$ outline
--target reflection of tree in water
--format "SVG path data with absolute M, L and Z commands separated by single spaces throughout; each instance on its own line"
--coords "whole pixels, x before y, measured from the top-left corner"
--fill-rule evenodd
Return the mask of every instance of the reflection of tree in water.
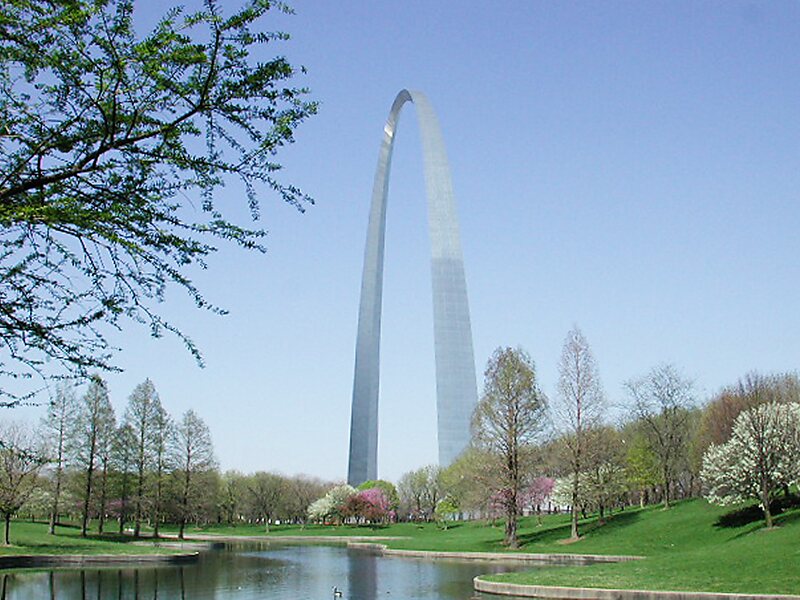
M 0 583 L 0 600 L 186 600 L 200 597 L 233 600 L 258 597 L 263 600 L 283 600 L 287 598 L 330 599 L 332 586 L 336 586 L 344 592 L 343 600 L 401 599 L 406 600 L 461 600 L 472 597 L 471 578 L 480 573 L 508 569 L 508 565 L 385 558 L 368 552 L 321 546 L 289 547 L 260 547 L 252 545 L 232 551 L 203 553 L 196 563 L 180 565 L 144 566 L 140 568 L 114 568 L 85 570 L 15 571 L 3 573 Z

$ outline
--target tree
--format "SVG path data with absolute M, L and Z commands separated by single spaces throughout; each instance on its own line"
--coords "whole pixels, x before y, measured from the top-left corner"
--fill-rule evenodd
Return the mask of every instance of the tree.
M 457 459 L 442 472 L 441 478 L 443 493 L 451 498 L 459 507 L 460 513 L 482 514 L 486 512 L 496 484 L 496 476 L 498 472 L 496 459 L 486 450 L 471 446 L 461 453 Z
M 161 405 L 159 400 L 154 412 L 152 431 L 153 472 L 154 496 L 152 506 L 153 536 L 158 539 L 163 507 L 164 488 L 168 472 L 172 465 L 172 451 L 175 432 L 172 419 Z
M 357 495 L 357 490 L 348 484 L 336 486 L 327 491 L 325 495 L 311 504 L 308 509 L 308 516 L 310 520 L 324 523 L 329 519 L 337 519 L 341 524 L 346 516 L 345 507 L 350 497 Z
M 626 488 L 625 457 L 621 438 L 618 432 L 612 427 L 598 427 L 589 432 L 591 439 L 592 454 L 586 465 L 586 470 L 583 476 L 586 480 L 585 493 L 585 501 L 599 512 L 599 523 L 604 523 L 606 511 L 625 494 Z
M 190 515 L 198 493 L 198 474 L 215 468 L 215 462 L 210 431 L 207 425 L 191 408 L 183 416 L 176 429 L 176 449 L 175 464 L 179 465 L 179 473 L 181 477 L 179 503 L 179 539 L 184 539 L 184 531 L 187 520 Z
M 117 431 L 113 409 L 111 409 L 110 418 L 105 421 L 102 428 L 100 429 L 97 441 L 97 456 L 101 470 L 100 489 L 100 496 L 98 506 L 98 533 L 103 534 L 108 504 L 108 487 L 109 472 L 112 462 L 116 435 Z
M 124 419 L 125 423 L 133 434 L 135 452 L 136 486 L 134 498 L 134 536 L 139 537 L 141 529 L 141 522 L 144 510 L 145 492 L 145 479 L 147 471 L 152 461 L 153 449 L 154 424 L 161 410 L 160 400 L 151 380 L 147 379 L 142 383 L 136 386 L 129 398 Z
M 474 443 L 497 457 L 503 502 L 506 516 L 505 544 L 513 548 L 517 547 L 517 521 L 519 509 L 520 492 L 524 485 L 525 470 L 523 464 L 526 446 L 534 442 L 545 428 L 546 401 L 536 382 L 534 364 L 522 349 L 498 348 L 489 359 L 485 373 L 484 393 L 475 410 L 472 423 Z
M 64 470 L 66 462 L 67 446 L 67 437 L 71 427 L 71 420 L 77 407 L 77 402 L 73 388 L 65 384 L 61 384 L 56 387 L 54 396 L 48 406 L 48 411 L 42 422 L 42 427 L 49 442 L 52 446 L 51 451 L 55 468 L 53 480 L 52 503 L 49 524 L 49 533 L 53 535 L 59 519 L 59 504 L 64 476 Z
M 243 500 L 247 491 L 246 476 L 237 471 L 226 471 L 222 477 L 220 507 L 222 511 L 226 522 L 233 525 L 240 517 L 242 510 Z
M 676 478 L 677 465 L 684 459 L 687 451 L 690 414 L 689 410 L 694 404 L 692 381 L 682 376 L 674 365 L 664 364 L 654 368 L 646 375 L 638 379 L 628 381 L 625 385 L 633 401 L 634 414 L 643 423 L 651 447 L 658 460 L 664 499 L 664 508 L 670 508 L 671 489 Z
M 354 494 L 348 497 L 343 508 L 343 513 L 346 518 L 352 518 L 359 522 L 364 522 L 373 524 L 386 521 L 389 518 L 391 510 L 390 502 L 383 490 L 376 487 L 363 490 L 359 490 Z
M 107 384 L 100 376 L 96 375 L 90 379 L 87 390 L 82 399 L 80 408 L 77 416 L 73 450 L 76 464 L 83 468 L 85 480 L 83 487 L 81 533 L 84 538 L 87 534 L 90 514 L 90 505 L 94 488 L 94 480 L 100 449 L 112 435 L 115 427 L 115 421 L 114 412 L 109 399 Z
M 285 502 L 287 512 L 286 516 L 295 523 L 305 523 L 307 516 L 307 512 L 309 507 L 315 499 L 320 497 L 331 486 L 318 479 L 302 475 L 290 478 L 287 482 L 287 496 Z M 396 510 L 396 503 L 392 508 Z
M 103 324 L 118 325 L 123 317 L 148 324 L 154 336 L 168 330 L 180 336 L 199 360 L 200 356 L 192 342 L 156 312 L 155 305 L 170 285 L 185 289 L 199 307 L 215 310 L 187 275 L 192 265 L 203 266 L 219 240 L 261 252 L 263 232 L 228 221 L 213 194 L 225 182 L 240 181 L 253 219 L 259 218 L 258 192 L 266 188 L 301 210 L 310 199 L 294 186 L 278 182 L 275 152 L 293 141 L 293 132 L 317 107 L 305 99 L 307 91 L 289 84 L 296 71 L 285 58 L 257 59 L 257 49 L 287 39 L 285 33 L 268 33 L 261 21 L 271 6 L 288 13 L 281 3 L 247 0 L 239 11 L 225 16 L 217 0 L 205 0 L 203 9 L 190 14 L 172 7 L 149 34 L 139 36 L 134 25 L 134 0 L 79 0 L 55 4 L 46 0 L 17 0 L 0 4 L 0 256 L 2 352 L 0 370 L 4 375 L 48 374 L 54 363 L 79 375 L 113 366 Z
M 542 505 L 551 499 L 555 484 L 555 480 L 546 476 L 540 476 L 535 478 L 525 491 L 525 503 L 530 505 L 536 512 L 538 520 L 538 524 L 542 525 L 541 513 L 542 515 Z
M 361 491 L 376 488 L 382 490 L 388 502 L 389 502 L 390 510 L 396 510 L 399 505 L 399 497 L 397 489 L 395 485 L 389 481 L 377 479 L 379 480 L 369 480 L 364 482 L 357 487 L 357 490 Z
M 729 441 L 721 445 L 711 445 L 704 456 L 701 476 L 706 488 L 706 497 L 712 502 L 723 505 L 739 502 L 749 498 L 757 499 L 762 507 L 766 526 L 771 528 L 773 524 L 770 502 L 775 491 L 800 480 L 800 404 L 794 403 L 782 404 L 774 402 L 755 406 L 740 413 L 734 424 Z
M 580 506 L 587 500 L 581 497 L 579 481 L 582 472 L 589 460 L 591 436 L 587 433 L 601 421 L 605 406 L 605 401 L 595 360 L 587 341 L 579 329 L 575 327 L 568 332 L 563 347 L 559 367 L 558 402 L 555 407 L 560 427 L 564 433 L 563 443 L 569 469 L 572 479 L 572 496 L 569 503 L 571 507 L 571 539 L 579 539 L 578 520 Z
M 257 472 L 251 478 L 248 488 L 250 502 L 253 514 L 258 521 L 264 523 L 266 531 L 269 532 L 270 522 L 280 508 L 286 493 L 286 487 L 284 478 L 277 474 L 264 472 Z
M 660 479 L 657 458 L 642 435 L 634 435 L 627 446 L 626 459 L 626 472 L 629 486 L 633 491 L 638 491 L 640 507 L 644 509 L 648 490 L 658 484 Z
M 404 474 L 398 482 L 398 495 L 409 515 L 416 519 L 430 520 L 434 518 L 436 507 L 442 495 L 442 469 L 436 465 L 429 465 Z
M 17 424 L 5 422 L 0 425 L 0 439 L 4 440 L 0 446 L 0 511 L 4 518 L 4 545 L 10 545 L 10 524 L 11 518 L 28 499 L 36 488 L 36 474 L 47 461 L 44 451 L 34 442 L 31 434 L 23 427 Z
M 410 471 L 402 475 L 398 482 L 398 494 L 406 512 L 414 518 L 419 519 L 424 517 L 423 503 L 426 492 L 426 488 L 428 484 L 427 475 L 423 467 L 416 470 Z
M 131 475 L 136 467 L 136 435 L 130 423 L 124 423 L 116 430 L 113 442 L 113 463 L 117 476 L 119 534 L 124 534 L 124 527 L 128 514 L 128 506 L 130 491 Z
M 439 501 L 435 510 L 435 517 L 442 529 L 447 530 L 448 526 L 448 520 L 451 519 L 459 512 L 460 508 L 455 498 L 448 495 Z

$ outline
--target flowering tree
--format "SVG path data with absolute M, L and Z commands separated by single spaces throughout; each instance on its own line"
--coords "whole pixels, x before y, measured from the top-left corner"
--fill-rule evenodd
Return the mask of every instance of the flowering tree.
M 524 493 L 523 498 L 524 503 L 535 509 L 538 517 L 538 521 L 541 526 L 541 509 L 542 505 L 549 501 L 555 485 L 555 480 L 549 477 L 541 476 L 535 479 Z
M 769 504 L 771 497 L 777 489 L 791 485 L 800 479 L 800 403 L 781 404 L 773 402 L 745 410 L 736 418 L 729 441 L 720 445 L 711 445 L 704 456 L 701 476 L 706 490 L 705 495 L 709 501 L 722 505 L 732 504 L 751 498 L 759 500 L 764 513 L 766 526 L 771 527 L 773 522 Z
M 343 514 L 347 517 L 356 519 L 358 522 L 377 523 L 385 521 L 390 517 L 391 509 L 391 504 L 384 491 L 378 488 L 370 488 L 372 489 L 362 490 L 348 497 L 343 508 Z
M 540 506 L 548 501 L 552 495 L 555 484 L 555 479 L 544 476 L 540 476 L 533 480 L 530 486 L 526 491 L 525 495 L 525 499 L 527 503 L 534 507 Z
M 310 505 L 308 511 L 308 516 L 311 521 L 324 522 L 330 519 L 337 520 L 341 523 L 347 515 L 345 508 L 350 497 L 355 495 L 357 492 L 351 485 L 340 485 L 329 490 L 324 497 L 317 500 Z

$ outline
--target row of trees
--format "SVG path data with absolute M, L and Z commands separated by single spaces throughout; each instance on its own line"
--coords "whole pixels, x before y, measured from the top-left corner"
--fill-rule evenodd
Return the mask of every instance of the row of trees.
M 116 518 L 121 534 L 127 521 L 132 520 L 134 536 L 139 536 L 144 519 L 152 523 L 156 537 L 169 500 L 171 515 L 180 525 L 181 537 L 186 522 L 195 514 L 205 481 L 216 466 L 210 432 L 203 420 L 191 409 L 175 422 L 163 407 L 152 382 L 148 380 L 136 386 L 129 398 L 123 417 L 118 423 L 109 395 L 107 383 L 96 374 L 90 380 L 83 395 L 78 399 L 74 387 L 59 385 L 36 436 L 19 426 L 9 427 L 4 434 L 2 477 L 0 488 L 6 501 L 0 507 L 6 519 L 6 538 L 10 517 L 27 502 L 38 508 L 47 503 L 50 533 L 55 534 L 62 514 L 80 514 L 81 536 L 87 536 L 91 518 L 97 518 L 97 532 L 104 533 L 109 518 Z
M 505 517 L 507 545 L 516 546 L 517 517 L 525 510 L 539 510 L 554 505 L 571 511 L 571 538 L 580 537 L 579 519 L 590 511 L 597 511 L 602 521 L 613 507 L 660 502 L 668 509 L 675 499 L 705 494 L 712 502 L 729 503 L 755 498 L 764 506 L 766 525 L 772 524 L 769 506 L 777 494 L 787 494 L 800 477 L 800 382 L 796 375 L 761 376 L 754 373 L 720 392 L 702 409 L 698 404 L 691 381 L 672 365 L 660 365 L 624 384 L 630 407 L 622 422 L 612 427 L 595 359 L 583 334 L 575 327 L 566 337 L 560 362 L 557 396 L 550 401 L 539 389 L 533 362 L 522 349 L 498 348 L 487 363 L 483 394 L 473 416 L 472 446 L 451 466 L 443 471 L 430 467 L 405 474 L 400 482 L 401 515 L 413 513 L 432 519 L 441 501 L 455 513 Z
M 473 440 L 468 450 L 445 470 L 431 465 L 404 474 L 396 486 L 383 481 L 367 482 L 358 490 L 306 477 L 287 477 L 273 473 L 217 472 L 207 426 L 190 410 L 177 424 L 166 414 L 150 381 L 140 384 L 131 395 L 121 422 L 117 424 L 103 379 L 94 377 L 79 401 L 68 387 L 60 388 L 42 425 L 50 444 L 46 456 L 52 466 L 33 479 L 42 493 L 32 494 L 27 507 L 34 513 L 47 501 L 53 532 L 62 512 L 79 515 L 83 534 L 94 517 L 101 532 L 108 518 L 117 518 L 120 532 L 129 521 L 136 536 L 146 521 L 157 536 L 162 522 L 178 522 L 181 537 L 187 522 L 256 523 L 268 528 L 274 522 L 384 522 L 392 519 L 429 520 L 468 516 L 504 517 L 507 544 L 516 545 L 518 516 L 525 511 L 570 510 L 572 538 L 580 537 L 580 518 L 595 510 L 602 521 L 610 511 L 631 504 L 663 503 L 667 509 L 675 499 L 705 494 L 712 502 L 731 503 L 755 497 L 764 508 L 767 525 L 773 524 L 770 503 L 800 480 L 800 382 L 796 375 L 750 375 L 716 395 L 704 408 L 697 406 L 691 382 L 672 365 L 662 365 L 625 384 L 631 407 L 623 422 L 611 426 L 597 367 L 587 341 L 576 328 L 564 340 L 557 397 L 549 401 L 538 387 L 533 361 L 521 349 L 499 348 L 487 363 L 485 388 L 473 417 Z M 3 469 L 35 474 L 43 464 L 42 452 L 26 451 L 9 435 L 1 456 L 18 462 Z M 19 495 L 9 502 L 1 489 L 0 508 L 8 518 L 21 506 Z

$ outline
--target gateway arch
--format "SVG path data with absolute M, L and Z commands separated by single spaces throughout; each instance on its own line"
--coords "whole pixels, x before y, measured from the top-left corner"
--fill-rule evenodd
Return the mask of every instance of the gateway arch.
M 462 253 L 451 176 L 437 117 L 425 95 L 417 91 L 402 90 L 394 100 L 384 130 L 373 187 L 362 280 L 356 348 L 348 474 L 348 483 L 354 486 L 377 477 L 378 413 L 380 338 L 387 195 L 395 132 L 402 107 L 409 100 L 415 104 L 421 134 L 431 251 L 437 402 L 439 464 L 449 465 L 469 443 L 471 414 L 477 401 L 477 391 L 473 348 Z

